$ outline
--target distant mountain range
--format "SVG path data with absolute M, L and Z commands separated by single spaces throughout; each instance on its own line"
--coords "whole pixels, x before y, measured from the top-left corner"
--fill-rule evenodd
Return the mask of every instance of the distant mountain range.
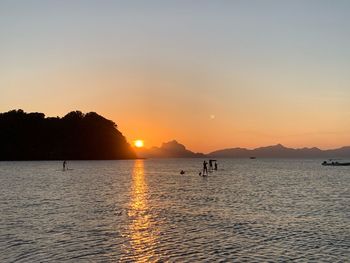
M 261 147 L 255 149 L 237 148 L 231 148 L 214 151 L 207 154 L 199 153 L 195 153 L 185 148 L 186 147 L 175 140 L 165 143 L 163 143 L 161 147 L 154 147 L 150 149 L 144 149 L 138 152 L 138 156 L 144 158 L 202 158 L 206 157 L 215 158 L 247 158 L 251 157 L 262 158 L 334 158 L 350 158 L 350 146 L 343 147 L 338 149 L 324 150 L 315 147 L 311 148 L 289 148 L 279 144 L 271 146 Z
M 246 158 L 250 157 L 269 158 L 341 158 L 350 157 L 350 146 L 339 148 L 338 149 L 324 150 L 315 147 L 311 148 L 300 148 L 296 149 L 292 148 L 288 148 L 280 144 L 270 146 L 257 148 L 252 150 L 243 148 L 232 148 L 214 151 L 206 155 L 211 157 L 234 158 Z
M 57 117 L 45 117 L 45 114 L 36 112 L 32 113 L 27 113 L 22 110 L 13 110 L 0 114 L 0 160 L 69 160 L 73 159 L 86 160 L 147 158 L 245 158 L 253 157 L 260 158 L 323 158 L 327 159 L 350 158 L 350 146 L 342 147 L 337 149 L 323 150 L 315 147 L 311 148 L 288 148 L 280 144 L 253 149 L 237 148 L 222 149 L 206 154 L 190 151 L 182 144 L 175 140 L 164 143 L 159 147 L 135 149 L 131 147 L 115 123 L 94 112 L 90 112 L 85 114 L 79 111 L 72 111 L 61 118 Z
M 175 140 L 173 140 L 162 144 L 161 147 L 153 147 L 149 149 L 141 149 L 137 150 L 137 153 L 140 158 L 198 158 L 205 157 L 205 154 L 201 153 L 196 153 L 189 150 L 183 145 L 179 143 Z

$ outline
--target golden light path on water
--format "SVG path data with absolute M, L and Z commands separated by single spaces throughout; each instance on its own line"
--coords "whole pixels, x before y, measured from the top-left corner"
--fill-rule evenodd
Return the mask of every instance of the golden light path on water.
M 155 252 L 155 247 L 157 240 L 158 233 L 154 216 L 152 215 L 149 203 L 149 191 L 144 171 L 144 160 L 136 160 L 134 166 L 132 174 L 132 184 L 130 196 L 131 197 L 128 209 L 128 216 L 130 220 L 128 228 L 128 236 L 130 244 L 130 250 L 128 254 L 133 262 L 151 262 L 159 259 L 159 255 L 157 256 Z

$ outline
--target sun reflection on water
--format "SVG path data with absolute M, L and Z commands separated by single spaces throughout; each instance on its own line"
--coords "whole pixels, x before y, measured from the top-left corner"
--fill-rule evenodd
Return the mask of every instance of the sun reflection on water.
M 151 208 L 149 204 L 149 191 L 144 172 L 144 160 L 136 160 L 134 166 L 132 176 L 131 198 L 129 206 L 128 215 L 130 221 L 128 229 L 128 234 L 130 242 L 130 253 L 133 261 L 140 262 L 150 262 L 155 261 L 160 258 L 155 252 L 155 246 L 157 242 L 157 237 L 158 233 L 156 225 L 155 218 L 152 214 Z

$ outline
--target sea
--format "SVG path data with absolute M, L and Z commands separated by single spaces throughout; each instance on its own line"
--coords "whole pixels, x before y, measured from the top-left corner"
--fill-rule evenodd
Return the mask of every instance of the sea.
M 68 161 L 66 171 L 62 171 L 62 161 L 42 161 L 0 162 L 0 262 L 195 262 L 350 262 L 350 167 L 330 167 L 320 165 L 323 160 L 307 159 L 218 159 L 218 171 L 211 171 L 207 177 L 198 176 L 202 169 L 203 159 L 143 159 L 114 161 Z M 182 169 L 186 174 L 179 174 Z

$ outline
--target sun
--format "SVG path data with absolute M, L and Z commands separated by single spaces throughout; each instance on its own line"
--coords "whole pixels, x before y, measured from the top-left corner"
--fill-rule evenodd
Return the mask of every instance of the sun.
M 134 142 L 134 146 L 138 148 L 142 148 L 144 145 L 144 141 L 142 140 L 135 140 Z

